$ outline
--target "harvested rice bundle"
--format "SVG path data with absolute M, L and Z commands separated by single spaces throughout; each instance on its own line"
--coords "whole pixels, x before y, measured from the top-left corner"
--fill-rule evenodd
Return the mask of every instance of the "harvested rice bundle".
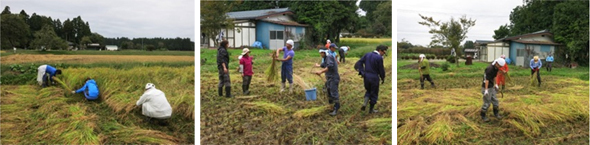
M 535 84 L 536 81 L 537 83 L 537 77 L 536 77 L 538 72 L 535 72 L 531 75 L 530 84 L 532 86 L 536 85 Z
M 274 82 L 279 79 L 279 75 L 278 77 L 277 72 L 278 74 L 277 69 L 276 61 L 274 60 L 272 60 L 272 62 L 270 66 L 266 69 L 265 74 L 267 77 L 266 81 L 267 80 L 269 82 Z M 274 58 L 275 58 L 275 54 L 274 56 L 271 52 L 271 56 Z
M 311 85 L 307 84 L 302 78 L 295 74 L 293 74 L 293 79 L 295 83 L 303 89 L 305 90 L 307 89 L 311 89 Z
M 61 80 L 59 78 L 55 77 L 53 77 L 53 81 L 54 80 L 63 86 L 64 88 L 65 89 L 69 91 L 73 91 L 70 87 Z

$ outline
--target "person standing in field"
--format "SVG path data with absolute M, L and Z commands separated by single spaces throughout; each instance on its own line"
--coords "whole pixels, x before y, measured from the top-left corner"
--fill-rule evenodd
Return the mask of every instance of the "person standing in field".
M 430 66 L 428 60 L 426 59 L 424 54 L 420 54 L 419 57 L 419 69 L 418 67 L 420 74 L 420 79 L 421 89 L 424 89 L 424 81 L 427 80 L 430 82 L 432 87 L 433 87 L 434 89 L 435 85 L 429 74 L 430 74 Z
M 484 74 L 482 86 L 483 101 L 483 105 L 481 109 L 480 115 L 481 115 L 483 121 L 486 122 L 490 119 L 486 116 L 486 112 L 490 106 L 490 102 L 493 106 L 493 111 L 496 118 L 501 119 L 502 117 L 499 113 L 499 102 L 496 96 L 498 89 L 499 91 L 498 85 L 494 85 L 494 81 L 501 67 L 505 66 L 505 60 L 501 58 L 498 58 L 490 65 L 485 69 Z
M 243 67 L 242 74 L 243 78 L 243 82 L 242 87 L 244 96 L 245 95 L 249 95 L 250 91 L 249 90 L 250 83 L 253 75 L 253 60 L 252 62 L 253 57 L 251 55 L 250 57 L 250 52 L 248 48 L 244 48 L 243 50 L 241 59 L 239 60 L 239 64 L 244 66 Z
M 97 84 L 95 80 L 88 77 L 85 82 L 85 85 L 79 89 L 75 91 L 72 91 L 72 94 L 78 93 L 82 93 L 83 92 L 86 99 L 90 101 L 97 100 L 99 96 L 99 90 L 97 86 Z
M 292 60 L 295 54 L 293 50 L 294 45 L 294 41 L 292 40 L 287 40 L 286 45 L 285 47 L 277 49 L 275 56 L 273 59 L 282 62 L 281 69 L 281 80 L 282 84 L 280 92 L 284 92 L 285 88 L 285 82 L 288 81 L 289 83 L 289 93 L 292 93 L 293 85 L 293 75 L 292 77 L 293 71 L 293 60 Z M 282 59 L 278 57 L 280 53 L 280 51 L 284 51 L 284 53 Z
M 226 95 L 227 98 L 233 97 L 231 94 L 231 83 L 229 73 L 229 65 L 228 67 L 229 61 L 229 54 L 227 50 L 229 46 L 229 42 L 226 40 L 221 41 L 221 45 L 218 49 L 217 56 L 217 65 L 219 77 L 218 92 L 218 96 L 223 96 L 223 87 L 225 87 Z
M 531 72 L 531 77 L 535 77 L 533 76 L 536 72 L 536 75 L 538 83 L 538 87 L 539 87 L 541 86 L 541 82 L 540 71 L 539 71 L 542 66 L 542 62 L 540 61 L 538 56 L 534 56 L 534 57 L 535 58 L 531 59 L 530 64 Z
M 331 44 L 331 42 L 328 38 L 325 45 L 325 48 L 329 49 L 329 48 Z
M 335 61 L 339 64 L 341 63 L 338 61 L 338 56 L 337 52 L 339 50 L 337 50 L 338 48 L 336 44 L 333 43 L 332 42 L 328 48 L 328 52 L 330 56 L 331 55 L 333 56 Z M 333 47 L 337 48 L 334 50 L 332 50 L 332 46 Z
M 166 98 L 165 93 L 158 89 L 156 89 L 155 85 L 151 83 L 147 83 L 145 87 L 145 89 L 144 93 L 136 103 L 136 106 L 140 106 L 142 109 L 142 114 L 147 117 L 147 120 L 151 122 L 153 118 L 154 119 L 157 119 L 160 124 L 161 125 L 162 125 L 162 121 L 171 117 L 172 113 L 172 108 Z
M 56 68 L 49 65 L 41 65 L 38 69 L 37 80 L 38 82 L 43 88 L 48 86 L 54 83 L 53 80 L 53 78 L 54 76 L 62 74 L 62 72 L 60 69 L 56 69 Z
M 347 54 L 347 50 L 350 48 L 347 46 L 343 46 L 338 50 L 339 52 L 339 58 L 340 56 L 339 62 L 344 63 L 345 63 L 345 57 Z
M 505 86 L 505 76 L 508 72 L 509 70 L 508 65 L 505 64 L 505 65 L 500 68 L 496 78 L 496 86 L 497 88 L 500 84 L 502 87 L 502 91 L 504 90 Z M 504 59 L 506 62 L 506 58 L 505 55 L 501 55 L 500 59 Z
M 378 111 L 373 109 L 376 103 L 377 103 L 379 90 L 379 80 L 381 80 L 381 84 L 384 84 L 385 76 L 385 70 L 383 64 L 383 57 L 389 47 L 382 45 L 378 45 L 375 51 L 366 54 L 355 64 L 355 68 L 359 73 L 364 80 L 364 85 L 366 92 L 364 96 L 364 103 L 360 110 L 364 111 L 368 102 L 370 102 L 370 106 L 369 113 L 377 113 Z
M 546 59 L 547 64 L 547 68 L 546 66 L 548 72 L 551 72 L 552 70 L 552 63 L 554 62 L 554 58 L 551 53 Z
M 325 68 L 321 70 L 316 72 L 317 76 L 323 73 L 329 78 L 327 81 L 327 89 L 328 95 L 331 99 L 334 104 L 333 111 L 329 114 L 333 116 L 335 116 L 337 113 L 340 107 L 338 88 L 340 80 L 340 77 L 338 73 L 338 65 L 336 59 L 331 55 L 326 55 L 325 50 L 324 51 L 324 52 L 320 51 L 320 53 L 325 60 L 320 66 L 320 67 Z M 330 47 L 331 51 L 335 51 L 336 47 Z M 317 63 L 316 66 L 318 65 Z

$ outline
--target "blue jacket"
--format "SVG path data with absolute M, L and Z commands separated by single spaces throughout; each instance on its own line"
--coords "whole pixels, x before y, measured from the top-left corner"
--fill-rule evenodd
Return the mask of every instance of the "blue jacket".
M 549 62 L 553 62 L 554 60 L 555 59 L 551 56 L 550 56 L 546 58 L 546 61 Z
M 365 75 L 373 75 L 377 76 L 382 80 L 386 79 L 385 78 L 385 70 L 383 64 L 383 57 L 377 53 L 375 52 L 371 52 L 366 54 L 355 64 L 355 69 L 360 72 L 359 73 L 359 74 L 366 77 Z
M 46 73 L 50 74 L 50 78 L 56 75 L 56 71 L 57 69 L 49 65 L 47 65 L 46 68 Z
M 542 62 L 540 60 L 536 63 L 535 64 L 534 59 L 531 59 L 530 64 L 530 68 L 532 69 L 537 68 L 535 67 L 541 68 L 542 64 Z
M 99 94 L 99 90 L 96 83 L 93 79 L 86 81 L 85 85 L 81 88 L 76 91 L 76 93 L 80 93 L 86 91 L 84 90 L 88 90 L 88 94 L 85 94 L 86 98 L 90 100 L 93 100 L 98 98 Z

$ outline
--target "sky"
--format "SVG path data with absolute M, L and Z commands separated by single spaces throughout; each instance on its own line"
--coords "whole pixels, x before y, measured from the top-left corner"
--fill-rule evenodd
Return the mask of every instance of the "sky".
M 404 0 L 402 1 L 398 1 L 394 4 L 397 9 L 397 41 L 401 41 L 404 39 L 415 45 L 427 46 L 431 41 L 431 37 L 434 35 L 427 33 L 430 29 L 429 27 L 418 24 L 422 20 L 419 15 L 420 14 L 431 17 L 435 20 L 439 20 L 442 22 L 450 21 L 451 17 L 455 18 L 459 18 L 464 15 L 468 18 L 475 19 L 476 21 L 475 25 L 469 29 L 466 40 L 493 40 L 494 30 L 496 30 L 502 25 L 510 23 L 509 16 L 513 8 L 524 3 L 520 0 L 480 0 L 476 1 L 454 0 L 432 0 L 428 1 L 422 0 Z M 465 42 L 464 40 L 461 44 Z
M 194 42 L 195 18 L 195 0 L 176 0 L 172 1 L 152 0 L 3 0 L 0 4 L 3 10 L 8 5 L 12 13 L 19 13 L 23 8 L 28 15 L 35 13 L 38 15 L 50 16 L 53 20 L 59 18 L 62 23 L 67 19 L 72 19 L 79 16 L 85 21 L 89 23 L 91 31 L 98 33 L 105 37 L 111 38 L 118 37 L 138 38 L 143 37 L 152 38 L 156 37 L 169 38 L 189 38 Z

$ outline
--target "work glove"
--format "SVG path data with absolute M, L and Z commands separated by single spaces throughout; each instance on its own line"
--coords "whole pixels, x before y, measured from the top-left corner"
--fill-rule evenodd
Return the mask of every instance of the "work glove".
M 498 90 L 499 90 L 499 87 L 496 83 L 495 85 L 495 89 Z
M 487 96 L 489 94 L 488 89 L 485 89 L 484 94 L 484 96 Z
M 75 94 L 75 91 L 71 91 L 72 94 Z

